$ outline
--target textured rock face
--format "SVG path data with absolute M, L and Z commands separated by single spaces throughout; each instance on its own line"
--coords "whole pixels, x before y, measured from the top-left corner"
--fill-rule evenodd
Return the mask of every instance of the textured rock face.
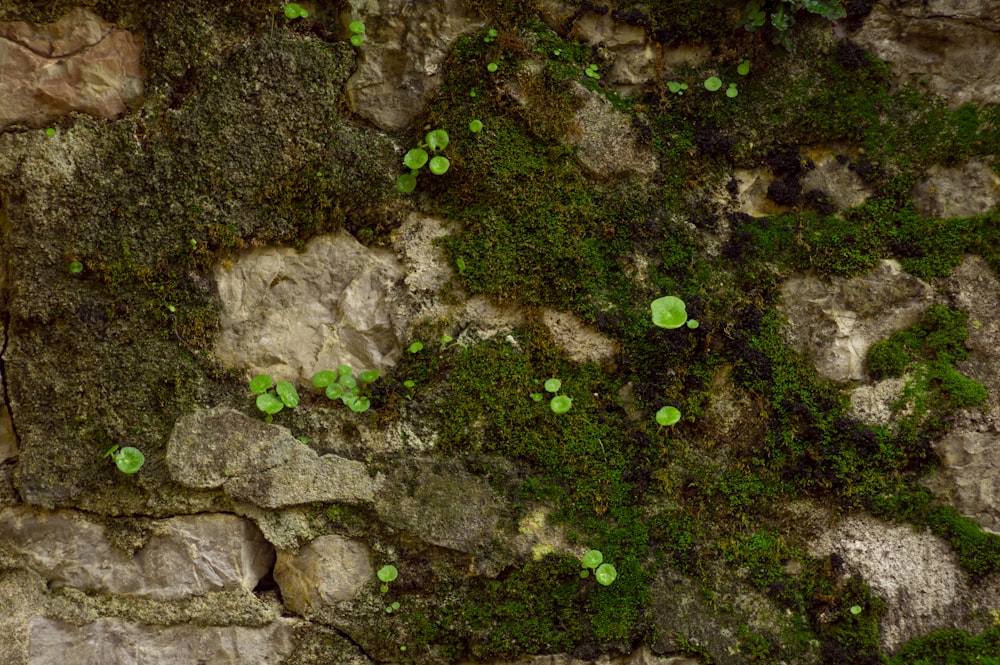
M 280 619 L 263 628 L 175 626 L 151 626 L 114 619 L 103 619 L 81 626 L 77 626 L 44 617 L 36 617 L 31 620 L 28 639 L 29 665 L 65 665 L 68 661 L 78 665 L 175 665 L 181 663 L 210 663 L 214 665 L 242 665 L 248 663 L 279 664 L 292 652 L 292 630 L 297 622 L 291 619 Z
M 140 97 L 143 89 L 140 40 L 127 31 L 118 29 L 85 9 L 76 8 L 54 23 L 42 25 L 13 22 L 0 23 L 0 129 L 16 122 L 39 128 L 71 111 L 85 112 L 104 118 L 112 118 L 125 111 L 128 105 Z
M 279 380 L 308 380 L 315 372 L 347 363 L 358 371 L 386 368 L 394 363 L 402 351 L 396 333 L 404 317 L 396 299 L 406 296 L 393 290 L 404 274 L 392 253 L 367 249 L 346 232 L 313 238 L 301 254 L 290 248 L 256 249 L 240 257 L 229 266 L 220 265 L 213 271 L 222 305 L 216 354 L 225 363 L 248 370 L 248 374 L 267 373 Z
M 849 571 L 862 577 L 870 586 L 873 592 L 886 602 L 886 613 L 881 622 L 882 645 L 891 651 L 910 639 L 934 630 L 957 627 L 974 632 L 982 631 L 989 619 L 976 619 L 971 611 L 979 602 L 994 596 L 1000 588 L 1000 581 L 994 576 L 972 587 L 959 567 L 949 545 L 930 533 L 917 533 L 910 525 L 890 525 L 869 517 L 859 516 L 846 519 L 815 542 L 811 553 L 815 556 L 827 556 L 834 553 L 842 557 Z
M 955 430 L 934 444 L 943 466 L 939 475 L 928 483 L 951 505 L 965 515 L 974 519 L 985 528 L 1000 534 L 1000 475 L 997 471 L 1000 467 L 1000 436 L 995 433 Z
M 872 345 L 896 331 L 905 329 L 917 323 L 921 315 L 930 305 L 934 289 L 920 280 L 901 271 L 897 262 L 887 260 L 869 274 L 853 279 L 833 278 L 825 282 L 811 276 L 794 277 L 781 284 L 782 308 L 789 321 L 783 332 L 791 345 L 799 352 L 810 354 L 820 376 L 836 381 L 861 380 L 865 377 L 864 359 Z
M 878 3 L 864 22 L 864 27 L 852 38 L 891 64 L 893 73 L 901 83 L 924 85 L 931 91 L 947 98 L 952 107 L 971 102 L 990 104 L 1000 103 L 1000 3 L 996 0 L 931 0 L 923 3 Z
M 390 131 L 405 129 L 419 116 L 423 114 L 427 100 L 442 82 L 438 72 L 454 43 L 460 36 L 477 30 L 485 25 L 486 19 L 467 10 L 461 0 L 445 0 L 433 3 L 416 0 L 351 0 L 352 9 L 344 15 L 344 23 L 360 19 L 366 23 L 368 39 L 359 49 L 358 67 L 345 86 L 353 110 L 382 129 Z
M 203 489 L 220 488 L 232 498 L 266 508 L 275 508 L 320 501 L 353 503 L 372 502 L 377 482 L 370 477 L 362 463 L 332 455 L 321 456 L 291 435 L 287 429 L 249 418 L 230 408 L 218 407 L 196 412 L 178 420 L 168 443 L 166 460 L 172 479 L 186 487 Z
M 827 195 L 839 210 L 848 210 L 864 203 L 872 193 L 871 187 L 867 185 L 857 173 L 849 168 L 849 162 L 841 157 L 833 151 L 818 148 L 805 151 L 805 156 L 812 160 L 814 167 L 802 176 L 802 191 L 818 190 Z
M 132 556 L 113 546 L 106 537 L 104 527 L 70 511 L 44 512 L 12 507 L 0 513 L 0 541 L 23 558 L 27 565 L 51 584 L 166 600 L 232 589 L 252 590 L 274 562 L 274 551 L 253 523 L 233 515 L 219 514 L 179 517 L 155 522 L 155 535 Z
M 946 168 L 936 165 L 929 169 L 927 178 L 915 187 L 912 197 L 916 207 L 923 216 L 944 218 L 973 216 L 986 213 L 1000 202 L 1000 179 L 987 164 L 977 160 L 971 160 L 956 168 Z
M 541 319 L 552 335 L 555 343 L 566 352 L 569 357 L 577 362 L 585 362 L 604 363 L 612 361 L 617 350 L 615 343 L 595 329 L 586 325 L 572 314 L 550 310 L 544 310 Z
M 583 99 L 583 105 L 575 114 L 565 142 L 577 149 L 577 156 L 581 163 L 596 176 L 603 177 L 631 174 L 649 176 L 657 169 L 657 160 L 651 149 L 640 144 L 630 119 L 626 115 L 615 110 L 606 97 L 576 85 L 575 93 Z
M 606 655 L 593 659 L 582 660 L 567 654 L 560 654 L 536 656 L 531 656 L 509 661 L 493 661 L 481 665 L 698 665 L 698 661 L 692 658 L 675 656 L 671 657 L 656 656 L 646 647 L 640 647 L 628 655 L 611 657 Z M 463 661 L 457 665 L 476 665 L 478 664 Z
M 281 590 L 285 606 L 293 612 L 308 618 L 317 610 L 353 598 L 365 583 L 374 580 L 374 570 L 370 551 L 365 544 L 335 535 L 319 536 L 296 552 L 279 551 L 274 571 L 274 577 Z

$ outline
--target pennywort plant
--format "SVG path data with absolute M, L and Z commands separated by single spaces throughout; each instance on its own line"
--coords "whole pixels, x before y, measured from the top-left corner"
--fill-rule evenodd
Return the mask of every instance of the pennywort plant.
M 450 168 L 450 161 L 444 156 L 440 154 L 449 144 L 449 134 L 443 129 L 436 129 L 428 132 L 423 142 L 407 152 L 403 159 L 403 165 L 409 169 L 409 173 L 401 175 L 397 178 L 396 185 L 400 192 L 408 193 L 415 190 L 417 183 L 417 175 L 425 165 L 433 175 L 443 175 Z
M 398 575 L 398 569 L 390 564 L 384 566 L 377 571 L 377 577 L 382 583 L 380 586 L 380 592 L 384 594 L 389 592 L 389 583 L 397 579 Z
M 297 3 L 287 3 L 284 7 L 284 13 L 287 19 L 308 18 L 309 14 L 307 10 Z
M 608 586 L 612 584 L 617 577 L 617 571 L 613 565 L 604 561 L 603 553 L 598 550 L 594 549 L 587 552 L 582 559 L 582 565 L 583 569 L 580 573 L 580 578 L 588 578 L 592 572 L 596 580 L 603 586 Z
M 752 32 L 760 30 L 769 23 L 775 30 L 772 40 L 774 44 L 781 44 L 790 52 L 796 48 L 786 32 L 794 23 L 793 13 L 801 9 L 833 21 L 846 18 L 846 10 L 839 0 L 749 0 L 743 12 L 742 20 L 745 30 Z
M 118 469 L 125 474 L 134 474 L 141 468 L 144 463 L 144 456 L 142 452 L 136 448 L 130 446 L 120 447 L 117 443 L 104 453 L 103 457 L 111 457 Z
M 550 409 L 557 414 L 562 414 L 568 412 L 572 406 L 572 400 L 569 396 L 557 394 L 561 387 L 561 380 L 554 378 L 549 378 L 544 383 L 544 389 L 548 392 L 554 394 L 550 402 Z M 540 403 L 544 397 L 543 393 L 531 393 L 530 395 L 533 400 Z
M 349 24 L 348 28 L 351 33 L 351 36 L 349 40 L 352 45 L 359 48 L 365 41 L 365 24 L 360 21 L 353 21 Z
M 257 396 L 255 402 L 258 410 L 265 414 L 265 421 L 269 423 L 273 421 L 273 416 L 286 408 L 295 408 L 299 402 L 299 396 L 293 384 L 286 381 L 275 382 L 272 376 L 265 374 L 258 374 L 249 381 L 249 390 Z
M 360 373 L 356 378 L 353 374 L 353 369 L 348 365 L 344 364 L 339 366 L 337 371 L 323 370 L 316 373 L 311 380 L 314 387 L 323 389 L 327 397 L 332 400 L 340 400 L 354 412 L 359 413 L 367 411 L 370 407 L 370 399 L 362 393 L 365 387 L 379 378 L 381 373 L 377 370 L 370 370 Z

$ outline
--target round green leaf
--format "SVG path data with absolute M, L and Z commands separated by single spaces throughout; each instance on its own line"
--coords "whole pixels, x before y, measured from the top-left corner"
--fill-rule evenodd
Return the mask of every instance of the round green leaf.
M 407 348 L 408 352 L 412 353 L 416 353 L 423 349 L 423 345 L 421 341 L 415 341 Z
M 561 381 L 556 378 L 550 378 L 544 382 L 544 387 L 546 391 L 553 393 L 557 392 L 561 386 Z
M 584 569 L 580 571 L 579 575 L 580 577 L 585 579 L 585 578 L 589 577 L 590 573 L 589 569 Z
M 498 69 L 498 64 L 494 62 L 490 62 L 487 66 L 488 71 L 491 73 L 495 73 Z
M 369 370 L 361 373 L 358 377 L 358 381 L 362 383 L 372 383 L 380 377 L 380 372 L 377 370 Z
M 449 135 L 445 130 L 440 129 L 430 131 L 425 138 L 426 145 L 433 151 L 438 152 L 445 149 L 449 142 Z
M 256 399 L 256 406 L 260 411 L 269 415 L 273 415 L 281 411 L 285 406 L 283 402 L 271 393 L 266 392 L 259 395 Z
M 686 323 L 687 327 L 690 329 L 696 329 L 699 327 L 699 323 L 697 320 L 693 319 L 689 319 Z
M 739 62 L 737 69 L 737 73 L 742 76 L 746 76 L 750 70 L 751 64 L 749 60 L 744 59 Z
M 341 385 L 347 390 L 354 390 L 357 386 L 357 380 L 353 376 L 349 375 L 341 375 L 338 382 Z
M 719 90 L 722 86 L 722 80 L 718 77 L 713 76 L 706 79 L 704 83 L 704 87 L 708 90 L 713 92 Z
M 275 390 L 284 405 L 289 408 L 295 408 L 299 402 L 299 396 L 293 384 L 283 381 L 277 383 Z
M 350 365 L 342 364 L 338 366 L 337 372 L 339 377 L 348 376 L 352 375 L 353 371 Z
M 655 416 L 655 419 L 658 424 L 662 426 L 671 426 L 677 423 L 681 417 L 681 412 L 676 408 L 672 406 L 664 406 L 658 410 Z
M 530 396 L 535 402 L 541 402 L 543 398 L 543 394 L 541 393 L 531 393 Z
M 380 581 L 387 583 L 396 580 L 398 576 L 398 571 L 396 567 L 392 565 L 385 565 L 377 571 L 377 576 Z
M 351 32 L 355 34 L 361 34 L 365 33 L 365 24 L 360 21 L 352 21 L 348 27 Z
M 423 148 L 413 148 L 406 153 L 403 160 L 403 164 L 408 168 L 416 170 L 424 166 L 428 160 L 428 154 Z
M 412 388 L 416 385 L 414 381 L 410 380 L 406 380 L 403 382 L 403 386 L 407 388 Z
M 670 329 L 677 328 L 684 324 L 687 319 L 686 306 L 682 300 L 674 296 L 666 296 L 654 300 L 651 304 L 652 318 L 652 322 L 657 326 Z
M 725 93 L 728 98 L 734 98 L 738 96 L 738 92 L 737 88 L 735 84 L 730 84 L 727 88 Z
M 560 414 L 568 412 L 572 405 L 572 401 L 570 397 L 563 395 L 558 395 L 551 400 L 550 405 L 551 410 L 556 414 Z
M 353 34 L 349 39 L 351 44 L 356 47 L 360 47 L 364 42 L 364 34 Z
M 396 182 L 396 186 L 398 190 L 404 193 L 409 193 L 415 190 L 417 183 L 417 176 L 413 173 L 406 173 L 408 174 L 403 174 L 398 177 Z
M 260 394 L 265 392 L 273 385 L 274 381 L 270 375 L 260 374 L 255 376 L 250 380 L 249 387 L 252 392 L 256 394 Z
M 617 577 L 617 572 L 614 566 L 608 563 L 603 563 L 595 570 L 595 577 L 599 583 L 605 586 L 608 586 L 614 582 Z
M 583 556 L 582 563 L 585 568 L 597 568 L 603 561 L 603 554 L 598 550 L 590 550 Z
M 68 272 L 72 275 L 80 274 L 83 271 L 84 267 L 82 263 L 78 261 L 70 261 L 68 268 Z
M 370 407 L 370 400 L 366 397 L 362 396 L 360 397 L 356 396 L 350 402 L 346 402 L 349 408 L 353 411 L 359 413 L 367 411 Z
M 429 163 L 429 170 L 436 175 L 442 175 L 450 168 L 450 163 L 448 159 L 442 156 L 434 156 Z
M 286 17 L 290 19 L 303 18 L 308 18 L 308 11 L 297 3 L 289 3 L 284 6 L 284 13 Z
M 55 128 L 50 127 L 45 130 L 45 132 L 46 136 L 50 138 L 54 137 L 56 135 L 56 131 Z
M 121 472 L 127 474 L 132 474 L 137 472 L 144 463 L 144 456 L 142 452 L 134 447 L 127 446 L 121 448 L 113 457 L 116 465 Z
M 327 386 L 325 390 L 325 393 L 328 398 L 332 400 L 340 399 L 343 395 L 345 391 L 344 387 L 338 383 L 334 383 Z
M 478 133 L 482 131 L 483 127 L 483 123 L 477 119 L 475 119 L 469 122 L 469 128 L 470 132 L 474 133 Z
M 850 612 L 852 615 L 856 615 L 861 614 L 862 610 L 861 606 L 857 605 L 855 605 L 850 608 Z
M 313 375 L 311 380 L 314 387 L 321 388 L 325 388 L 335 383 L 339 377 L 337 373 L 330 370 L 323 370 Z

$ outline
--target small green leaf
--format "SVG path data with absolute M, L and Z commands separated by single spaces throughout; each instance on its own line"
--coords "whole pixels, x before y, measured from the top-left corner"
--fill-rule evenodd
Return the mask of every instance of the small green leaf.
M 498 64 L 494 62 L 490 62 L 487 66 L 487 70 L 491 73 L 495 73 L 498 69 Z
M 850 612 L 852 615 L 856 615 L 861 614 L 862 610 L 861 606 L 857 605 L 855 605 L 850 608 Z
M 121 472 L 127 474 L 134 474 L 140 469 L 144 462 L 144 456 L 142 452 L 134 447 L 127 446 L 121 448 L 113 457 L 116 465 Z
M 352 33 L 357 34 L 361 34 L 365 33 L 365 24 L 361 21 L 353 21 L 349 24 L 348 28 Z
M 72 275 L 76 275 L 81 273 L 84 268 L 83 264 L 79 261 L 71 261 L 68 266 L 68 272 Z
M 545 381 L 544 386 L 545 390 L 551 393 L 555 393 L 560 389 L 561 385 L 561 381 L 556 378 L 551 378 Z
M 730 83 L 726 90 L 725 94 L 729 98 L 734 98 L 738 95 L 738 91 L 735 83 Z
M 51 138 L 55 136 L 56 135 L 56 131 L 54 128 L 50 127 L 45 130 L 45 132 L 47 137 Z
M 745 76 L 749 73 L 751 65 L 750 61 L 746 59 L 742 59 L 739 63 L 737 67 L 737 73 L 742 76 Z
M 403 386 L 407 388 L 412 388 L 416 385 L 414 381 L 410 380 L 406 380 L 403 382 Z
M 429 170 L 436 175 L 443 175 L 450 168 L 450 162 L 446 157 L 440 156 L 431 157 L 429 164 Z
M 704 87 L 708 90 L 713 92 L 718 90 L 722 87 L 722 83 L 721 78 L 714 76 L 707 78 L 704 82 Z
M 595 577 L 599 583 L 605 586 L 611 585 L 617 577 L 617 572 L 614 566 L 608 563 L 603 563 L 595 570 Z
M 582 563 L 585 568 L 597 568 L 603 561 L 603 553 L 597 549 L 592 549 L 583 556 Z
M 308 11 L 297 3 L 287 3 L 284 7 L 284 13 L 286 17 L 290 19 L 303 18 L 308 18 Z
M 664 296 L 651 302 L 652 321 L 656 326 L 671 329 L 677 328 L 684 324 L 687 319 L 686 306 L 682 300 L 674 296 Z
M 462 257 L 458 257 L 456 260 L 456 265 L 459 271 L 459 275 L 464 275 L 466 269 L 466 265 Z
M 541 402 L 543 398 L 544 397 L 542 393 L 530 393 L 530 397 L 536 402 Z
M 327 386 L 325 390 L 325 394 L 329 399 L 334 400 L 340 399 L 343 395 L 345 391 L 344 387 L 338 383 L 334 383 Z
M 251 392 L 258 394 L 264 393 L 266 391 L 273 385 L 274 381 L 270 375 L 260 374 L 255 376 L 250 380 L 249 385 Z
M 558 395 L 551 400 L 550 407 L 553 412 L 557 414 L 562 414 L 567 412 L 571 409 L 572 403 L 571 398 L 565 395 Z
M 311 380 L 314 387 L 320 388 L 324 388 L 335 383 L 339 377 L 337 373 L 330 370 L 323 370 L 313 375 Z
M 276 384 L 275 390 L 284 405 L 289 408 L 295 408 L 299 402 L 299 396 L 293 384 L 283 381 Z
M 346 405 L 353 411 L 359 413 L 367 411 L 370 407 L 370 401 L 367 397 L 362 396 L 356 398 Z
M 407 168 L 414 169 L 419 169 L 427 163 L 429 157 L 427 152 L 421 148 L 413 148 L 407 152 L 403 159 L 403 163 Z
M 426 135 L 425 140 L 426 144 L 432 151 L 437 152 L 445 149 L 449 143 L 449 135 L 444 129 L 438 129 L 430 132 Z
M 338 366 L 337 372 L 339 377 L 348 376 L 352 375 L 353 371 L 350 365 L 342 364 Z
M 353 376 L 349 375 L 341 375 L 338 381 L 338 383 L 348 390 L 354 390 L 357 386 L 357 380 Z
M 349 39 L 350 43 L 355 47 L 359 47 L 363 45 L 365 38 L 363 34 L 353 34 Z
M 398 571 L 396 567 L 392 565 L 385 565 L 377 571 L 377 576 L 380 581 L 387 583 L 396 580 L 398 576 Z
M 423 349 L 423 345 L 421 341 L 415 341 L 407 348 L 408 352 L 412 353 L 416 353 Z
M 399 175 L 396 182 L 396 187 L 400 192 L 407 193 L 413 192 L 415 190 L 417 183 L 417 176 L 413 173 Z
M 283 402 L 270 392 L 266 392 L 259 395 L 256 399 L 256 406 L 260 411 L 269 415 L 274 415 L 281 411 L 285 406 Z
M 475 119 L 469 122 L 469 128 L 470 132 L 475 133 L 480 133 L 483 129 L 483 124 L 479 119 Z
M 361 383 L 371 383 L 377 380 L 380 376 L 380 372 L 377 370 L 370 370 L 360 373 L 357 380 Z
M 687 327 L 690 329 L 696 329 L 699 327 L 699 323 L 697 320 L 693 319 L 689 319 L 686 323 Z
M 672 406 L 664 406 L 658 410 L 655 416 L 655 419 L 658 424 L 662 426 L 671 426 L 677 423 L 681 417 L 681 412 L 676 408 Z

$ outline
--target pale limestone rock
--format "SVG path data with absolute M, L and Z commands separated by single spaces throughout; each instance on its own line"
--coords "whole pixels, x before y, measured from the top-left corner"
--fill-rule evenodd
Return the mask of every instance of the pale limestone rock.
M 1000 436 L 996 433 L 955 430 L 933 444 L 943 466 L 942 471 L 927 481 L 930 488 L 959 512 L 975 520 L 983 527 L 996 533 L 1000 533 L 1000 446 Z
M 405 326 L 405 307 L 399 301 L 408 297 L 395 287 L 404 275 L 392 252 L 365 248 L 346 232 L 312 238 L 302 254 L 291 248 L 268 248 L 251 250 L 229 263 L 218 264 L 213 271 L 221 301 L 220 332 L 214 353 L 225 363 L 247 370 L 248 377 L 260 373 L 270 374 L 278 380 L 308 381 L 315 372 L 348 363 L 357 371 L 373 369 L 383 370 L 395 363 L 402 351 L 396 330 Z
M 406 272 L 404 282 L 411 292 L 429 294 L 436 292 L 450 280 L 453 275 L 445 252 L 435 241 L 450 234 L 445 222 L 413 211 L 392 234 L 393 248 Z
M 374 571 L 370 549 L 364 543 L 335 535 L 324 535 L 313 540 L 295 552 L 284 550 L 279 550 L 274 570 L 274 578 L 280 588 L 286 608 L 309 619 L 319 609 L 352 599 L 364 584 L 374 579 Z
M 859 385 L 850 391 L 850 416 L 870 425 L 888 426 L 896 419 L 892 409 L 893 404 L 901 397 L 903 389 L 908 382 L 908 378 L 888 378 L 869 385 Z
M 297 439 L 285 428 L 254 419 L 227 407 L 198 410 L 177 420 L 168 442 L 166 461 L 172 479 L 185 487 L 204 489 L 220 488 L 234 499 L 265 508 L 276 508 L 314 502 L 368 503 L 373 500 L 378 481 L 368 475 L 363 463 L 333 455 L 320 456 L 308 446 Z
M 542 321 L 552 335 L 554 343 L 568 354 L 570 358 L 576 362 L 608 363 L 613 361 L 617 349 L 614 342 L 592 327 L 586 325 L 571 313 L 561 312 L 547 309 L 542 312 Z
M 874 343 L 896 332 L 914 326 L 932 302 L 933 288 L 917 278 L 902 272 L 897 262 L 885 259 L 877 268 L 865 275 L 850 279 L 835 277 L 823 280 L 811 275 L 801 275 L 790 278 L 781 285 L 781 311 L 789 318 L 782 334 L 795 350 L 810 356 L 820 376 L 835 381 L 859 381 L 865 378 L 864 362 L 868 351 Z
M 467 9 L 462 0 L 444 0 L 437 2 L 425 2 L 417 0 L 351 0 L 349 9 L 344 12 L 342 20 L 345 26 L 352 20 L 362 20 L 366 26 L 366 42 L 359 48 L 357 69 L 346 84 L 347 96 L 353 110 L 383 130 L 392 131 L 406 129 L 417 118 L 424 114 L 427 101 L 441 83 L 441 68 L 457 39 L 484 26 L 487 19 Z
M 404 468 L 399 468 L 376 496 L 375 508 L 380 520 L 393 527 L 407 531 L 427 543 L 467 553 L 474 553 L 487 544 L 494 535 L 502 505 L 501 500 L 483 478 L 472 475 L 455 464 L 436 464 L 429 462 L 411 462 Z
M 824 533 L 811 545 L 812 556 L 828 556 L 835 553 L 842 558 L 851 574 L 859 575 L 886 604 L 886 613 L 880 623 L 882 646 L 891 651 L 910 639 L 938 629 L 959 628 L 979 633 L 989 618 L 976 617 L 972 611 L 985 601 L 989 607 L 1000 588 L 1000 579 L 995 575 L 971 586 L 947 543 L 928 532 L 917 532 L 908 524 L 888 524 L 867 516 L 853 516 L 845 519 L 832 529 Z
M 42 127 L 73 110 L 111 119 L 122 113 L 141 96 L 143 89 L 143 72 L 140 60 L 142 43 L 139 38 L 106 22 L 86 9 L 75 8 L 56 22 L 42 25 L 19 22 L 0 22 L 0 129 L 15 123 L 22 123 L 32 127 Z
M 1000 104 L 1000 0 L 938 0 L 920 3 L 888 3 L 883 0 L 875 5 L 860 31 L 852 36 L 855 41 L 873 51 L 875 55 L 889 63 L 897 82 L 921 86 L 946 98 L 952 108 L 968 103 Z
M 118 594 L 129 594 L 159 600 L 167 600 L 231 589 L 252 590 L 269 569 L 274 559 L 274 550 L 251 522 L 229 514 L 210 514 L 178 517 L 154 522 L 154 536 L 132 556 L 112 545 L 105 536 L 105 528 L 72 511 L 41 511 L 17 506 L 0 512 L 0 541 L 21 558 L 29 569 L 35 571 L 51 584 Z
M 28 623 L 31 617 L 37 613 L 39 607 L 43 606 L 48 592 L 44 579 L 36 573 L 25 569 L 6 569 L 0 573 L 0 606 L 3 610 L 0 614 L 0 654 L 3 654 L 5 665 L 28 665 Z
M 854 170 L 849 169 L 849 161 L 838 157 L 840 151 L 821 147 L 817 147 L 804 150 L 805 156 L 812 160 L 814 167 L 803 175 L 801 182 L 803 191 L 820 190 L 830 198 L 839 210 L 844 211 L 861 205 L 872 195 L 873 191 Z
M 577 149 L 577 157 L 582 165 L 598 177 L 606 178 L 631 174 L 649 177 L 658 167 L 657 159 L 649 146 L 640 144 L 629 116 L 615 110 L 608 99 L 601 94 L 587 90 L 578 84 L 574 84 L 574 93 L 584 101 L 581 108 L 574 114 L 570 128 L 564 140 L 569 145 Z
M 293 619 L 280 619 L 262 628 L 231 626 L 150 626 L 117 619 L 104 619 L 78 626 L 43 617 L 35 617 L 30 621 L 28 665 L 113 665 L 172 665 L 194 663 L 210 663 L 214 665 L 242 665 L 253 663 L 279 665 L 293 650 L 292 631 L 299 622 Z
M 986 164 L 977 160 L 970 160 L 958 167 L 946 168 L 936 164 L 929 169 L 927 178 L 916 185 L 912 194 L 914 204 L 920 213 L 926 217 L 946 218 L 975 216 L 988 212 L 1000 202 L 1000 177 Z

